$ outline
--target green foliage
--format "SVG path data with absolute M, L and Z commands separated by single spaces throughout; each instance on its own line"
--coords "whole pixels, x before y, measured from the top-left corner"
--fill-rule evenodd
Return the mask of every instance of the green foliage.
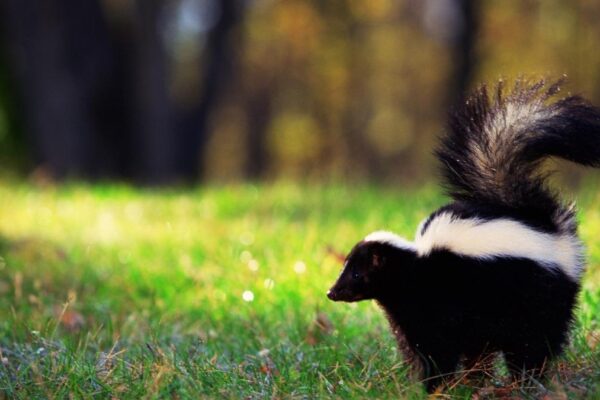
M 344 252 L 369 231 L 384 227 L 410 237 L 419 220 L 445 199 L 430 187 L 404 192 L 377 188 L 311 187 L 283 184 L 272 186 L 228 186 L 187 192 L 136 190 L 122 186 L 65 186 L 41 188 L 5 182 L 0 183 L 0 336 L 0 392 L 6 397 L 29 398 L 99 397 L 134 398 L 207 397 L 224 398 L 425 398 L 420 386 L 410 380 L 383 315 L 372 302 L 349 305 L 329 302 L 324 294 L 341 269 L 335 252 Z M 599 335 L 600 291 L 600 248 L 592 246 L 590 268 L 572 346 L 556 366 L 547 390 L 577 397 L 600 395 Z M 586 243 L 593 243 L 600 228 L 600 209 L 594 195 L 586 195 L 582 209 L 582 232 Z M 477 389 L 462 384 L 451 390 L 452 398 L 466 398 Z M 547 389 L 515 387 L 516 396 L 535 396 Z

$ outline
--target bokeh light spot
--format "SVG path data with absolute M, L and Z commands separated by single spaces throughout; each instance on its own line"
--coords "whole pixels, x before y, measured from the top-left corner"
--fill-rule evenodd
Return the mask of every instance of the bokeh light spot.
M 252 302 L 254 299 L 254 295 L 252 291 L 247 290 L 245 291 L 244 291 L 242 295 L 242 299 L 247 302 Z

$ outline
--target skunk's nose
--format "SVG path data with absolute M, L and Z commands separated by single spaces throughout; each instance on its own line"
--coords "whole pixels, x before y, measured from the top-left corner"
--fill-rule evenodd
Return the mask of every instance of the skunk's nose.
M 327 293 L 327 297 L 331 300 L 336 300 L 336 296 L 334 291 L 330 289 Z

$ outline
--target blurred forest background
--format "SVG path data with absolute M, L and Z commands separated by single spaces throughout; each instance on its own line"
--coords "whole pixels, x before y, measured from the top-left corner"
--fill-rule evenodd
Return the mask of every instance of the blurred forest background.
M 0 167 L 4 172 L 53 178 L 114 179 L 153 184 L 287 178 L 325 180 L 358 179 L 387 180 L 416 180 L 428 178 L 435 169 L 430 150 L 442 128 L 447 110 L 469 88 L 481 82 L 524 75 L 568 75 L 568 91 L 579 92 L 600 105 L 600 2 L 594 0 L 548 1 L 400 0 L 4 0 L 0 1 Z

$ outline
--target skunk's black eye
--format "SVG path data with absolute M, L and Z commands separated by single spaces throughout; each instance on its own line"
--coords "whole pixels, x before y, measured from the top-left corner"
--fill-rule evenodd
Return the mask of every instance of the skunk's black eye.
M 358 272 L 353 272 L 352 277 L 354 280 L 358 280 L 359 278 L 360 277 Z

